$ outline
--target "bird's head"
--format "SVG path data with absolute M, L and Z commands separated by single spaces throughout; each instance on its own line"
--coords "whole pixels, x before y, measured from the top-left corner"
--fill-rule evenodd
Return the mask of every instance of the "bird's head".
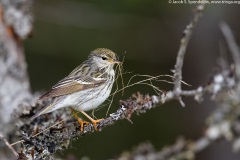
M 115 63 L 116 64 L 121 62 L 119 61 L 118 60 L 116 54 L 112 51 L 108 49 L 104 48 L 98 48 L 94 50 L 93 50 L 89 56 L 91 57 L 89 57 L 92 61 L 92 62 L 96 64 L 97 66 L 102 68 L 103 67 L 113 67 Z

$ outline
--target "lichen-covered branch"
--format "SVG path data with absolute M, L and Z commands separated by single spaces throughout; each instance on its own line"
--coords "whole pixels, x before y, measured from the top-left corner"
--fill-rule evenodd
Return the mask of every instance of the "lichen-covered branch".
M 239 138 L 240 132 L 240 123 L 239 119 L 240 115 L 240 107 L 239 109 L 240 102 L 239 98 L 240 90 L 240 85 L 238 81 L 231 90 L 219 90 L 217 96 L 215 96 L 214 101 L 217 102 L 218 108 L 212 115 L 207 118 L 207 127 L 202 137 L 201 137 L 196 140 L 186 139 L 182 137 L 180 138 L 172 145 L 164 147 L 160 150 L 155 150 L 153 146 L 148 143 L 141 144 L 131 151 L 127 151 L 122 153 L 118 158 L 119 160 L 124 159 L 128 160 L 135 159 L 140 159 L 163 160 L 169 159 L 172 160 L 184 160 L 188 159 L 191 160 L 196 158 L 196 154 L 205 149 L 214 142 L 220 140 L 220 139 L 232 142 L 233 146 L 233 150 L 236 152 L 240 152 L 240 142 Z M 219 88 L 215 85 L 206 88 L 206 91 L 211 88 Z M 234 79 L 228 78 L 223 81 L 231 81 Z M 219 75 L 214 77 L 216 78 L 218 77 Z
M 180 160 L 184 160 L 188 159 L 191 160 L 196 158 L 196 154 L 205 149 L 215 141 L 224 140 L 233 142 L 233 149 L 236 153 L 240 151 L 240 142 L 239 138 L 240 132 L 240 123 L 239 119 L 240 115 L 240 107 L 239 109 L 240 101 L 238 97 L 240 93 L 240 85 L 232 75 L 233 71 L 225 71 L 220 74 L 214 75 L 215 82 L 211 81 L 212 85 L 203 88 L 197 91 L 197 90 L 187 93 L 187 95 L 203 95 L 204 91 L 212 93 L 213 99 L 217 104 L 218 108 L 213 114 L 208 117 L 207 122 L 207 127 L 202 137 L 198 138 L 197 140 L 185 139 L 182 137 L 177 140 L 175 144 L 165 147 L 160 150 L 153 149 L 153 146 L 148 143 L 141 144 L 131 151 L 124 152 L 120 155 L 118 159 L 124 159 L 128 160 L 135 159 L 154 159 L 163 160 L 167 159 Z
M 67 148 L 71 140 L 75 138 L 84 136 L 91 133 L 95 131 L 94 125 L 90 124 L 83 127 L 83 131 L 81 133 L 79 128 L 81 128 L 74 118 L 66 118 L 71 116 L 70 110 L 67 115 L 65 110 L 53 112 L 44 116 L 39 117 L 33 122 L 29 123 L 24 123 L 24 125 L 20 127 L 23 135 L 23 153 L 26 157 L 30 158 L 39 159 L 43 157 L 47 157 L 53 153 L 57 151 L 61 151 Z M 100 132 L 103 128 L 113 124 L 117 121 L 125 119 L 129 120 L 133 114 L 138 114 L 145 113 L 149 110 L 164 103 L 175 99 L 174 91 L 170 91 L 163 93 L 159 96 L 155 95 L 143 95 L 139 93 L 135 94 L 127 100 L 121 100 L 119 106 L 120 107 L 117 111 L 113 113 L 107 118 L 101 121 L 97 126 L 97 127 Z M 214 98 L 218 95 L 229 92 L 236 84 L 236 78 L 233 69 L 229 69 L 215 75 L 212 80 L 207 85 L 199 87 L 195 90 L 187 91 L 182 91 L 180 96 L 190 96 L 194 97 L 198 101 L 202 99 L 204 94 L 207 93 Z M 58 123 L 58 126 L 53 124 Z

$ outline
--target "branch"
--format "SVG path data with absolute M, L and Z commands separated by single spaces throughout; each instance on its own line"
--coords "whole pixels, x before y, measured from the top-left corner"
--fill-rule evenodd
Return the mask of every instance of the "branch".
M 81 126 L 77 123 L 75 119 L 69 118 L 67 117 L 71 117 L 71 112 L 67 110 L 60 110 L 55 112 L 47 114 L 46 116 L 42 116 L 38 117 L 35 121 L 30 123 L 24 123 L 24 125 L 20 127 L 22 132 L 23 138 L 22 136 L 23 153 L 27 158 L 31 158 L 38 159 L 43 157 L 47 157 L 52 154 L 58 151 L 61 151 L 67 148 L 71 140 L 78 137 L 82 137 L 95 131 L 94 125 L 90 124 L 83 127 L 83 131 L 81 133 L 80 130 Z M 147 111 L 167 102 L 175 99 L 174 91 L 170 91 L 163 93 L 159 96 L 155 95 L 150 96 L 148 95 L 143 95 L 139 93 L 135 94 L 131 97 L 129 99 L 120 101 L 119 109 L 113 113 L 107 118 L 101 121 L 97 126 L 98 130 L 101 131 L 105 127 L 112 125 L 116 122 L 125 119 L 130 120 L 133 114 L 138 114 L 146 113 Z M 233 70 L 229 69 L 222 72 L 214 76 L 212 81 L 207 85 L 199 87 L 195 90 L 187 91 L 182 91 L 180 96 L 190 96 L 195 97 L 196 100 L 201 100 L 204 94 L 212 95 L 212 97 L 216 97 L 216 95 L 222 92 L 226 93 L 237 83 L 231 83 L 236 81 Z M 33 113 L 37 111 L 37 109 L 41 108 L 43 104 L 39 104 L 38 103 Z M 32 115 L 26 115 L 29 117 Z M 53 125 L 57 123 L 57 125 Z
M 162 160 L 171 159 L 178 160 L 195 159 L 197 153 L 201 152 L 209 146 L 214 142 L 221 140 L 225 140 L 233 142 L 233 149 L 236 153 L 240 151 L 240 143 L 239 139 L 240 131 L 239 126 L 240 128 L 240 123 L 239 119 L 240 115 L 240 109 L 239 107 L 240 101 L 238 97 L 240 92 L 240 85 L 238 82 L 237 91 L 234 95 L 227 93 L 227 89 L 219 95 L 218 100 L 219 104 L 219 108 L 208 118 L 208 123 L 207 128 L 205 132 L 202 137 L 201 137 L 196 140 L 185 139 L 182 137 L 177 140 L 173 145 L 164 147 L 160 151 L 156 151 L 151 144 L 147 143 L 141 144 L 131 151 L 122 153 L 118 158 L 119 160 L 122 159 L 155 159 Z
M 183 32 L 183 36 L 181 40 L 180 41 L 180 45 L 177 56 L 174 73 L 174 79 L 175 77 L 174 84 L 174 92 L 177 99 L 178 99 L 182 106 L 185 106 L 184 102 L 181 100 L 181 96 L 180 95 L 182 90 L 181 86 L 182 80 L 182 68 L 187 47 L 191 38 L 192 32 L 204 10 L 206 5 L 204 2 L 203 4 L 199 4 L 196 9 L 193 20 L 190 23 Z
M 239 79 L 240 77 L 240 52 L 239 47 L 236 42 L 234 38 L 233 34 L 229 26 L 224 22 L 223 21 L 220 25 L 220 28 L 225 38 L 229 48 L 232 54 L 233 59 L 236 66 L 236 73 Z

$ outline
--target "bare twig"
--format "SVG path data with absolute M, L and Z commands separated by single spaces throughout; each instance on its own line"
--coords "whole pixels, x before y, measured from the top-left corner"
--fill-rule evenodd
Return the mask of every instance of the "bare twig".
M 18 156 L 18 154 L 15 150 L 10 144 L 8 141 L 0 131 L 0 139 L 2 139 L 6 145 L 13 153 L 17 158 Z
M 221 23 L 220 24 L 220 28 L 225 38 L 229 48 L 232 54 L 233 59 L 236 66 L 236 73 L 239 79 L 240 77 L 240 52 L 239 47 L 236 42 L 234 38 L 234 36 L 229 26 L 224 22 L 223 22 Z
M 180 45 L 177 56 L 174 73 L 175 80 L 174 83 L 174 92 L 175 96 L 179 99 L 182 105 L 184 106 L 184 104 L 181 100 L 181 97 L 178 95 L 181 94 L 181 90 L 182 73 L 182 69 L 184 58 L 184 56 L 186 52 L 187 47 L 191 37 L 193 30 L 199 19 L 202 13 L 205 8 L 205 3 L 198 5 L 195 12 L 193 20 L 190 23 L 183 32 L 183 36 L 181 40 L 180 41 Z

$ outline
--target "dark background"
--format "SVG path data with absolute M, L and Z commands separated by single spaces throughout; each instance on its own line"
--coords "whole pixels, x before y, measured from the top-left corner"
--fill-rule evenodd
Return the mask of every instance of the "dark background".
M 139 74 L 156 76 L 163 74 L 173 74 L 169 71 L 174 68 L 175 61 L 182 32 L 193 16 L 194 5 L 186 4 L 170 4 L 166 2 L 155 0 L 121 0 L 111 1 L 103 0 L 99 1 L 93 0 L 42 0 L 36 1 L 33 9 L 35 20 L 33 36 L 25 42 L 26 57 L 28 64 L 28 69 L 33 91 L 43 91 L 48 89 L 86 59 L 90 51 L 100 47 L 109 48 L 119 55 L 121 60 L 125 56 L 124 70 L 132 73 L 124 74 L 125 84 L 133 74 Z M 178 137 L 182 135 L 186 138 L 195 140 L 204 133 L 206 119 L 218 106 L 207 97 L 201 105 L 190 98 L 184 98 L 185 108 L 181 107 L 178 102 L 171 102 L 156 108 L 140 116 L 132 116 L 133 125 L 126 120 L 106 128 L 101 132 L 95 133 L 71 142 L 71 148 L 59 155 L 65 156 L 72 154 L 79 158 L 85 156 L 91 159 L 110 159 L 139 144 L 147 141 L 151 142 L 157 150 L 166 145 L 173 144 Z M 239 20 L 240 8 L 238 4 L 220 4 L 208 6 L 194 32 L 187 51 L 183 69 L 183 80 L 189 83 L 192 87 L 183 87 L 187 89 L 193 89 L 206 83 L 219 66 L 220 48 L 224 48 L 224 40 L 219 28 L 219 23 L 224 20 L 231 26 L 239 45 L 240 31 L 240 24 Z M 233 154 L 231 144 L 223 141 L 218 141 L 197 155 L 197 159 L 235 160 L 240 158 L 238 154 Z M 123 97 L 120 92 L 115 96 L 110 113 L 118 109 L 118 100 L 127 98 L 137 91 L 154 94 L 153 88 L 142 85 L 137 85 L 125 90 Z M 162 82 L 155 84 L 162 90 L 172 89 L 172 85 Z M 106 116 L 107 106 L 94 114 L 99 118 Z M 227 61 L 232 62 L 227 50 Z

